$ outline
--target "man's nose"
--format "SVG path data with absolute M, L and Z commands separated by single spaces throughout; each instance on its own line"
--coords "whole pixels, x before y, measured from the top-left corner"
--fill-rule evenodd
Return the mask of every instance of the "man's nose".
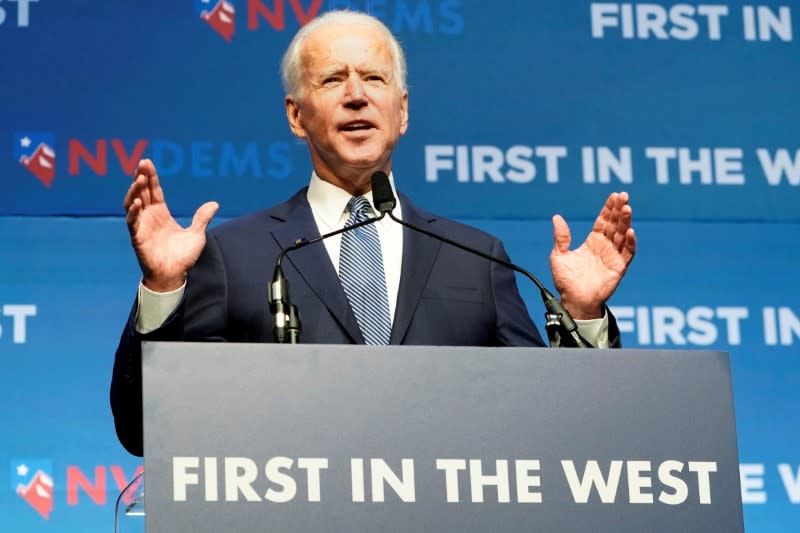
M 367 104 L 366 95 L 364 89 L 363 82 L 357 74 L 354 73 L 348 76 L 345 88 L 345 105 L 351 107 L 361 107 Z

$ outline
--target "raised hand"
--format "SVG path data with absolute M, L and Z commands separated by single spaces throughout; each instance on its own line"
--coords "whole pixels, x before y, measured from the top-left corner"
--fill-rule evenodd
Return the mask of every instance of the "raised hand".
M 126 219 L 133 247 L 142 271 L 144 285 L 155 292 L 165 292 L 179 288 L 184 283 L 187 273 L 195 264 L 205 244 L 205 229 L 220 206 L 215 202 L 209 202 L 202 205 L 196 212 L 189 228 L 182 228 L 170 214 L 153 162 L 146 159 L 140 161 L 134 176 L 134 180 L 124 198 L 124 207 L 127 213 Z
M 610 194 L 591 231 L 581 246 L 570 252 L 571 234 L 566 221 L 559 215 L 553 216 L 554 234 L 554 246 L 550 256 L 551 269 L 555 285 L 561 296 L 562 302 L 575 319 L 589 319 L 601 317 L 605 303 L 615 291 L 635 253 L 636 237 L 631 225 L 632 213 L 627 192 Z

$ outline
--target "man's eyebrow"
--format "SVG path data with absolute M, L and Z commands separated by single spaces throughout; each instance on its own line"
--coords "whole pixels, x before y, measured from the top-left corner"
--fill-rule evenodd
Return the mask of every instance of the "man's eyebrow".
M 342 73 L 342 72 L 346 71 L 346 67 L 342 65 L 333 65 L 325 68 L 317 72 L 314 77 L 318 79 L 323 79 L 329 76 Z
M 310 79 L 315 83 L 319 83 L 332 76 L 345 74 L 349 71 L 349 67 L 339 64 L 341 65 L 330 65 L 311 75 Z M 359 76 L 376 74 L 388 79 L 392 79 L 392 69 L 383 68 L 375 65 L 357 65 L 354 69 Z
M 361 74 L 380 74 L 388 78 L 391 74 L 391 69 L 384 68 L 372 66 L 366 67 L 357 67 L 357 71 Z

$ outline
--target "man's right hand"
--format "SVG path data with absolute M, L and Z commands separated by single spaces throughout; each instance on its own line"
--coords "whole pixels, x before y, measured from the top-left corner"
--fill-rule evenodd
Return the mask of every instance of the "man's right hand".
M 127 213 L 126 219 L 133 247 L 142 271 L 144 285 L 149 289 L 156 292 L 167 292 L 181 287 L 185 281 L 187 273 L 197 261 L 206 241 L 205 230 L 219 207 L 216 202 L 206 202 L 196 212 L 189 228 L 182 228 L 170 214 L 154 165 L 148 158 L 140 161 L 134 176 L 134 180 L 124 199 L 124 207 Z

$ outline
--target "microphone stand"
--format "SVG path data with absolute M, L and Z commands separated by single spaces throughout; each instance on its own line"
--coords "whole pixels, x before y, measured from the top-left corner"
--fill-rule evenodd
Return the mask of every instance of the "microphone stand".
M 308 240 L 301 238 L 296 239 L 291 245 L 281 251 L 276 260 L 276 265 L 272 281 L 268 286 L 268 298 L 273 319 L 273 340 L 278 343 L 299 344 L 302 326 L 297 306 L 291 303 L 289 295 L 289 285 L 281 266 L 283 258 L 290 252 L 339 234 L 382 220 L 386 213 L 382 211 L 378 217 L 365 220 L 360 222 Z

